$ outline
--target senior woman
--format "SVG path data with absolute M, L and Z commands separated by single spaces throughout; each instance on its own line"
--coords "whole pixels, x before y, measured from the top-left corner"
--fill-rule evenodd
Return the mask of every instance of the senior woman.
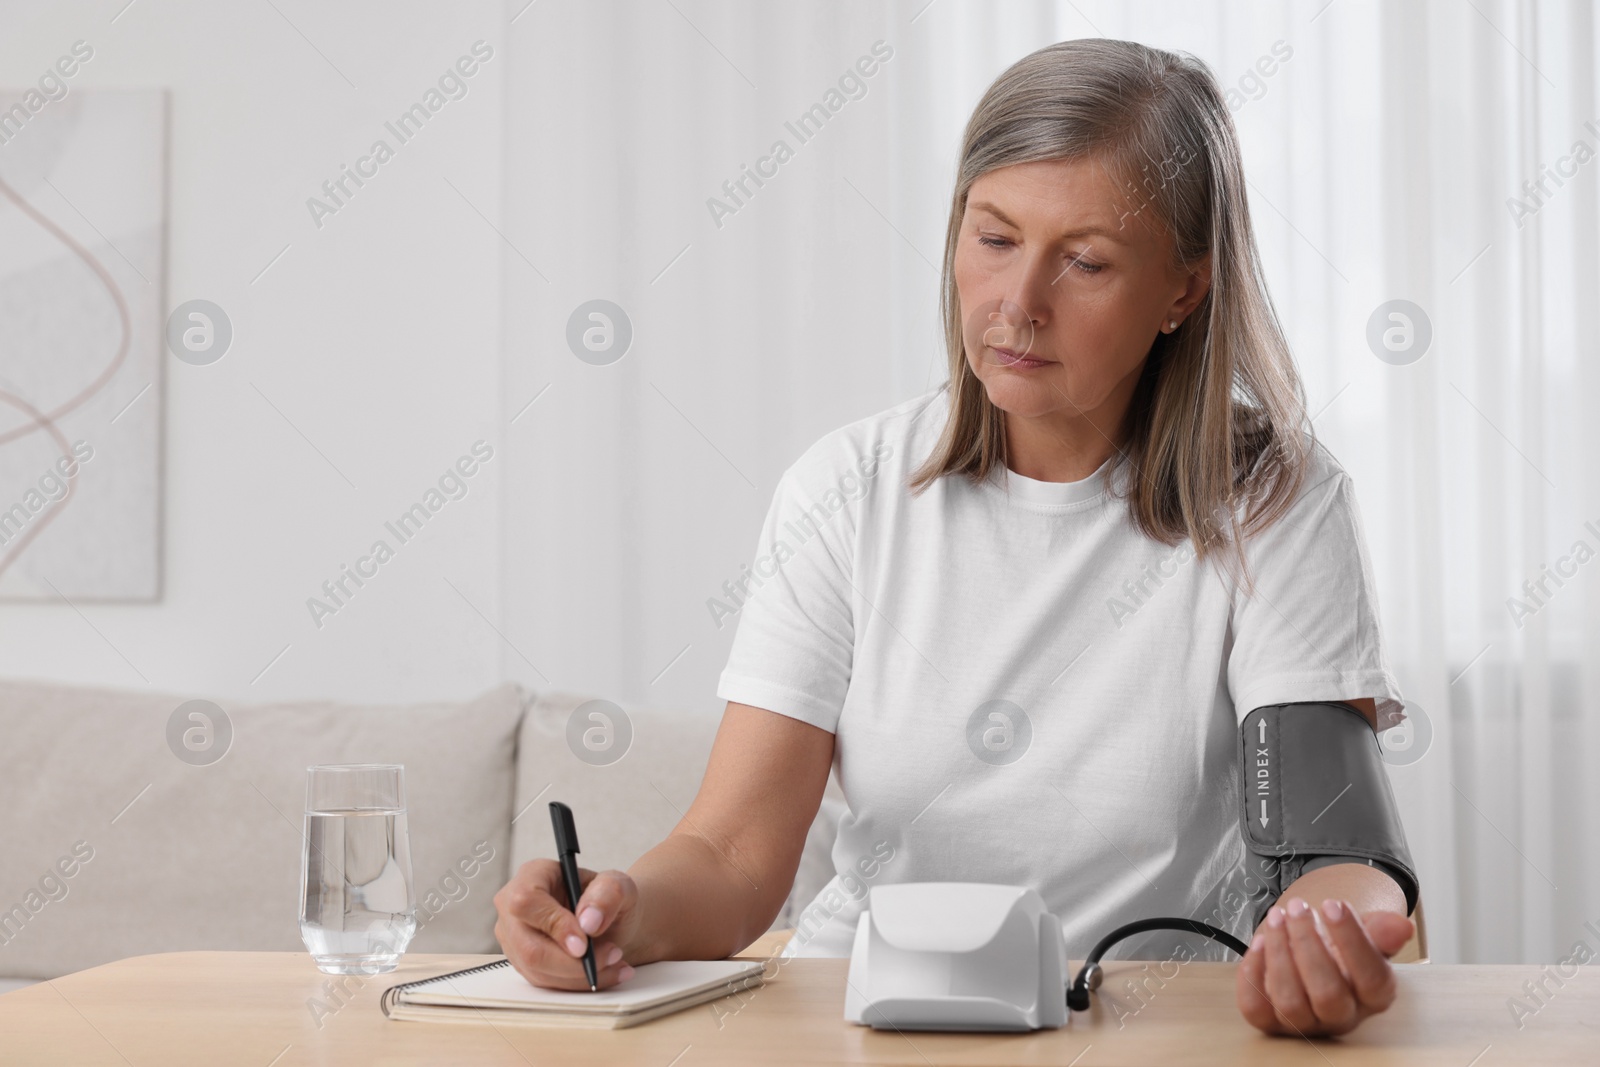
M 1248 216 L 1237 137 L 1219 87 L 1200 61 L 1128 42 L 1082 39 L 1050 45 L 1018 61 L 988 88 L 966 127 L 947 235 L 941 292 L 950 379 L 936 390 L 824 435 L 782 475 L 756 549 L 763 562 L 737 588 L 738 630 L 717 693 L 728 702 L 699 792 L 681 823 L 626 871 L 584 872 L 579 906 L 568 911 L 554 860 L 529 861 L 497 895 L 497 939 L 517 970 L 538 986 L 581 989 L 584 935 L 594 937 L 602 989 L 627 978 L 634 963 L 731 955 L 767 930 L 785 902 L 832 766 L 848 803 L 832 852 L 836 876 L 801 915 L 791 954 L 848 956 L 868 882 L 979 881 L 1035 886 L 1058 919 L 1074 959 L 1117 923 L 1161 914 L 1259 924 L 1236 974 L 1240 1013 L 1260 1030 L 1285 1034 L 1344 1033 L 1394 1000 L 1391 957 L 1413 934 L 1407 895 L 1392 867 L 1356 861 L 1313 864 L 1248 918 L 1230 903 L 1250 857 L 1241 841 L 1239 723 L 1251 709 L 1293 702 L 1338 702 L 1393 723 L 1401 698 L 1387 664 L 1351 478 L 1310 434 L 1301 387 L 1265 287 Z

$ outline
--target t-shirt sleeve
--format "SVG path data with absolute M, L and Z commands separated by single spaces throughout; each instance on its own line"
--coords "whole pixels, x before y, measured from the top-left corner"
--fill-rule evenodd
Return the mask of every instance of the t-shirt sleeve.
M 851 578 L 856 504 L 830 486 L 813 450 L 783 474 L 776 488 L 749 567 L 741 572 L 741 580 L 724 587 L 723 603 L 737 610 L 737 631 L 716 691 L 719 698 L 780 713 L 833 732 L 840 716 L 850 679 L 854 640 Z
M 1374 580 L 1351 478 L 1340 468 L 1315 465 L 1299 498 L 1279 520 L 1246 542 L 1246 554 L 1255 587 L 1253 597 L 1237 587 L 1234 592 L 1233 641 L 1227 664 L 1227 681 L 1239 721 L 1259 706 L 1295 702 L 1375 698 L 1379 730 L 1398 723 L 1403 701 L 1384 649 Z

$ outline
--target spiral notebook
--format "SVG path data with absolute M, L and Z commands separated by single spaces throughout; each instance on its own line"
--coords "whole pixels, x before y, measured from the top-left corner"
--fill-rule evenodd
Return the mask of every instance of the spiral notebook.
M 380 1007 L 389 1019 L 612 1029 L 630 1026 L 763 984 L 766 959 L 670 960 L 639 965 L 630 978 L 604 991 L 566 991 L 533 986 L 503 958 L 490 963 L 387 988 L 380 999 Z

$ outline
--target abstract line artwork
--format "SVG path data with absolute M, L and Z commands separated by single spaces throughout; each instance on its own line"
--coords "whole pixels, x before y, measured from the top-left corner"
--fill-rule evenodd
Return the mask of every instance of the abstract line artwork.
M 101 600 L 153 601 L 161 592 L 162 315 L 165 244 L 166 91 L 78 89 L 33 109 L 21 102 L 25 91 L 0 89 L 0 600 Z

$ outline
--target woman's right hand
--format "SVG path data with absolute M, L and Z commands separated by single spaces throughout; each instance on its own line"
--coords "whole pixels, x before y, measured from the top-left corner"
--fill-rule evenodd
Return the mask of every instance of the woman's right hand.
M 576 913 L 565 906 L 566 896 L 560 864 L 554 859 L 538 859 L 525 862 L 493 898 L 498 916 L 494 934 L 514 968 L 533 985 L 549 988 L 586 991 L 590 988 L 582 964 L 586 936 L 593 940 L 598 989 L 610 988 L 633 974 L 624 957 L 638 928 L 638 890 L 628 873 L 616 870 L 597 872 L 579 867 L 581 893 Z

